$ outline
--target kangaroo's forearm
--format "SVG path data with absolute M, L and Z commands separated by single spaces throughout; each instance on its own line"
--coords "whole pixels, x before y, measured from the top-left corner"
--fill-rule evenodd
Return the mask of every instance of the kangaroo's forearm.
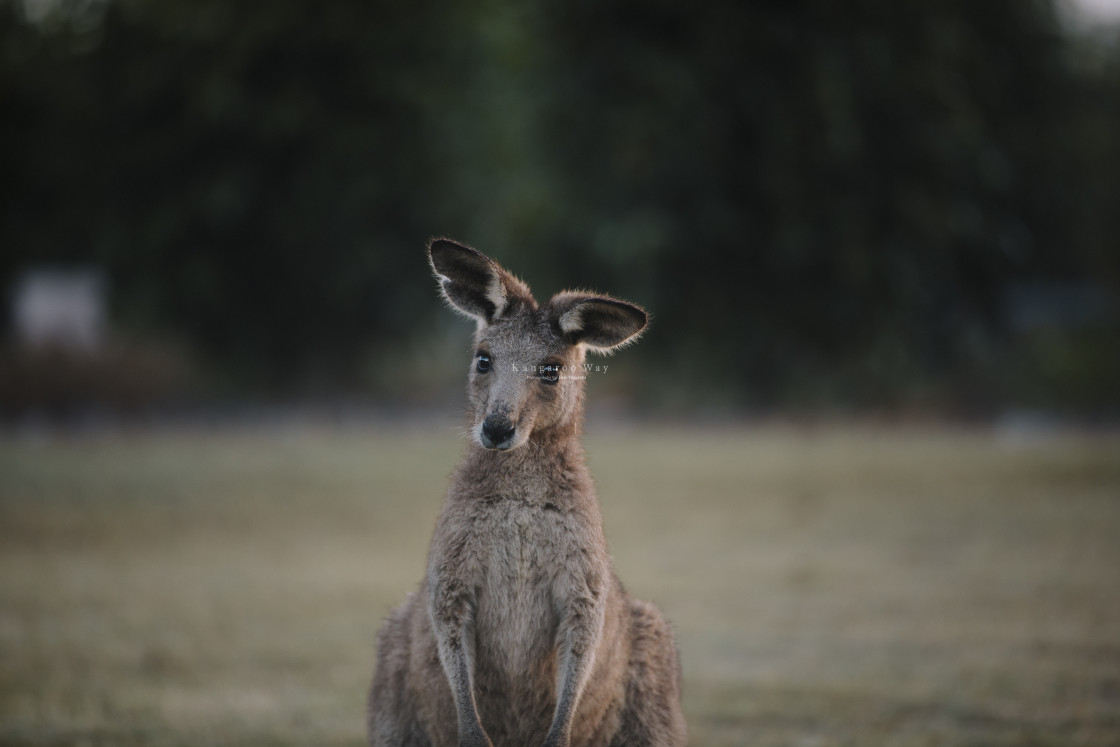
M 472 665 L 472 651 L 469 645 L 469 623 L 455 629 L 449 625 L 436 623 L 437 647 L 441 663 L 448 680 L 454 699 L 457 717 L 460 747 L 490 747 L 491 743 L 482 726 L 478 713 L 473 688 Z
M 473 685 L 474 655 L 473 649 L 475 604 L 472 596 L 468 591 L 470 584 L 466 579 L 454 574 L 441 573 L 433 568 L 429 575 L 430 586 L 429 609 L 440 662 L 452 691 L 457 718 L 460 747 L 488 747 L 491 743 L 483 728 L 478 714 Z M 465 570 L 461 564 L 457 570 Z
M 552 724 L 545 742 L 546 747 L 561 747 L 569 744 L 573 721 L 579 702 L 593 669 L 596 653 L 602 640 L 605 606 L 600 601 L 588 598 L 572 601 L 569 615 L 563 624 L 567 631 L 561 640 L 560 661 L 557 685 L 557 705 Z

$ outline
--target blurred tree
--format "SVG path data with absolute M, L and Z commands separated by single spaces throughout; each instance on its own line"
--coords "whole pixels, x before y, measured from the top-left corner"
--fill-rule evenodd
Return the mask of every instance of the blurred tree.
M 270 3 L 192 2 L 122 2 L 109 4 L 100 23 L 83 29 L 70 22 L 37 28 L 17 20 L 12 5 L 4 5 L 5 98 L 14 114 L 3 135 L 10 194 L 4 215 L 5 274 L 31 262 L 91 261 L 107 268 L 123 319 L 186 336 L 246 383 L 288 385 L 317 370 L 343 372 L 365 340 L 406 334 L 413 305 L 399 278 L 408 269 L 423 277 L 415 252 L 433 220 L 418 197 L 437 171 L 427 148 L 425 97 L 439 95 L 447 63 L 456 53 L 443 44 L 433 3 L 343 3 L 324 6 L 291 0 Z
M 1080 176 L 1070 173 L 1066 161 L 1085 142 L 1068 130 L 1086 93 L 1073 85 L 1051 10 L 1041 3 L 896 3 L 871 0 L 844 6 L 809 0 L 795 3 L 719 3 L 698 14 L 678 4 L 566 2 L 550 5 L 551 74 L 561 82 L 548 121 L 560 171 L 568 179 L 570 251 L 611 267 L 659 312 L 659 335 L 676 341 L 682 380 L 718 384 L 756 403 L 804 398 L 870 404 L 901 396 L 908 387 L 976 367 L 1003 342 L 1002 296 L 1008 281 L 1018 277 L 1083 277 L 1100 228 L 1081 234 L 1082 246 L 1071 248 Z M 1082 161 L 1101 199 L 1118 196 L 1116 175 Z M 1095 120 L 1116 125 L 1116 112 L 1094 108 Z M 1109 265 L 1115 279 L 1116 262 L 1099 256 L 1093 265 Z M 1111 147 L 1096 141 L 1088 149 L 1097 156 Z M 594 111 L 594 127 L 581 124 Z
M 63 2 L 30 19 L 25 3 L 0 2 L 0 167 L 2 174 L 0 282 L 31 264 L 84 263 L 105 268 L 122 322 L 186 339 L 242 390 L 369 385 L 369 359 L 428 332 L 435 315 L 418 251 L 428 234 L 453 234 L 501 257 L 542 291 L 589 282 L 650 306 L 656 325 L 639 350 L 653 376 L 619 375 L 608 384 L 650 401 L 750 406 L 797 403 L 894 404 L 925 398 L 998 404 L 1017 395 L 1018 366 L 1040 371 L 1048 365 L 1020 352 L 1004 298 L 1017 281 L 1097 283 L 1114 302 L 1120 281 L 1117 222 L 1120 95 L 1117 46 L 1087 46 L 1060 33 L 1052 5 L 1044 0 L 940 3 L 713 2 L 698 10 L 659 0 L 445 3 L 194 0 Z M 1116 335 L 1115 312 L 1087 346 Z M 1108 381 L 1111 363 L 1090 363 L 1093 381 Z M 1100 385 L 1095 403 L 1117 396 Z M 1062 353 L 1089 362 L 1111 357 Z

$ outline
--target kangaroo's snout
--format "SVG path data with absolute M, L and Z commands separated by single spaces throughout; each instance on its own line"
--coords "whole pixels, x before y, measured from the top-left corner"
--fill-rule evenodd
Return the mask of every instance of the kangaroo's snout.
M 509 447 L 515 432 L 515 426 L 506 415 L 490 414 L 483 420 L 481 431 L 481 437 L 482 445 L 491 449 L 504 449 Z

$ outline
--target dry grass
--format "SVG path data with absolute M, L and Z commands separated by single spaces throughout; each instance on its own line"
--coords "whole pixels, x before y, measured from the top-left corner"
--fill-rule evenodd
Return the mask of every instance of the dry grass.
M 768 429 L 705 431 L 664 429 L 596 432 L 587 440 L 619 573 L 635 593 L 659 602 L 678 629 L 686 675 L 686 706 L 694 745 L 1120 745 L 1120 437 L 1065 436 L 1015 443 L 978 432 Z M 422 574 L 426 544 L 448 474 L 462 446 L 454 427 L 217 433 L 140 433 L 34 444 L 0 440 L 0 745 L 360 745 L 376 627 Z

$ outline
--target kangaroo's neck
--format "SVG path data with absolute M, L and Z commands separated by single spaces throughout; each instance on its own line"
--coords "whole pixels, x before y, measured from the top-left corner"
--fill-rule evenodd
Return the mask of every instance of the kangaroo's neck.
M 535 433 L 526 445 L 507 451 L 490 450 L 472 442 L 456 472 L 455 487 L 464 500 L 494 500 L 509 499 L 530 502 L 552 503 L 593 497 L 593 487 L 585 461 L 578 423 L 566 428 L 557 428 L 541 433 Z

